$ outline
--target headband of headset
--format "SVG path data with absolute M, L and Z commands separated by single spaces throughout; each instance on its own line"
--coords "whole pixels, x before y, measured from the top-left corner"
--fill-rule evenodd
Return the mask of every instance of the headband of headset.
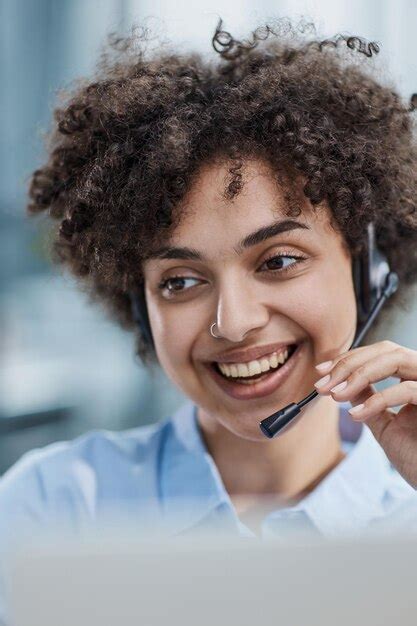
M 365 321 L 374 305 L 380 296 L 390 269 L 387 259 L 376 246 L 374 224 L 370 222 L 367 226 L 367 247 L 361 255 L 353 259 L 352 268 L 353 279 L 357 304 L 358 321 L 360 325 Z M 140 281 L 135 290 L 130 292 L 133 319 L 138 325 L 146 343 L 154 349 L 154 344 L 148 314 L 144 289 L 144 282 Z

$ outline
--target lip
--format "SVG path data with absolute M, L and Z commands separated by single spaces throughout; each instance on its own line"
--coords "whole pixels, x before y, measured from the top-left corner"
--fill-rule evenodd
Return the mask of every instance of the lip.
M 211 375 L 220 388 L 228 395 L 233 398 L 239 400 L 249 400 L 264 397 L 269 395 L 276 391 L 288 378 L 296 365 L 299 359 L 303 349 L 304 343 L 300 343 L 297 347 L 295 351 L 286 363 L 265 379 L 251 385 L 245 385 L 234 382 L 225 378 L 220 374 L 210 365 L 207 366 Z
M 235 350 L 213 358 L 210 362 L 225 363 L 229 363 L 248 362 L 257 359 L 275 352 L 279 352 L 281 351 L 290 345 L 298 344 L 299 342 L 295 340 L 290 340 L 286 342 L 273 343 L 262 346 L 258 346 L 246 349 Z

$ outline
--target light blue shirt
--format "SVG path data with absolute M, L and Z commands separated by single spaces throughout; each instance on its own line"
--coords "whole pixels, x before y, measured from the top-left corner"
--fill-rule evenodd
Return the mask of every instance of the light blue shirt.
M 235 534 L 256 537 L 239 519 L 216 466 L 204 443 L 196 416 L 196 407 L 189 400 L 173 416 L 158 423 L 120 432 L 92 431 L 70 442 L 60 442 L 26 453 L 0 480 L 0 549 L 18 541 L 21 533 L 32 534 L 58 523 L 77 533 L 88 525 L 106 521 L 112 515 L 123 516 L 139 528 L 161 531 L 169 535 L 213 528 L 223 528 Z M 417 493 L 393 468 L 368 428 L 364 426 L 359 434 L 350 432 L 350 440 L 343 443 L 347 455 L 320 483 L 312 492 L 295 505 L 273 511 L 266 516 L 261 525 L 261 536 L 285 535 L 301 527 L 328 538 L 349 534 L 357 534 L 370 529 L 417 529 Z M 340 404 L 342 435 L 357 425 L 350 420 L 346 404 Z
M 239 518 L 217 468 L 204 443 L 196 416 L 196 407 L 189 400 L 173 416 L 158 423 L 121 432 L 93 431 L 70 442 L 60 442 L 26 453 L 0 480 L 0 568 L 3 554 L 21 540 L 57 527 L 76 533 L 111 519 L 116 512 L 117 519 L 128 519 L 135 529 L 162 532 L 169 536 L 209 530 L 219 531 L 256 539 L 256 535 Z M 417 530 L 417 493 L 393 468 L 368 428 L 363 427 L 360 433 L 351 432 L 360 425 L 352 423 L 345 404 L 340 406 L 341 433 L 350 434 L 350 441 L 344 440 L 346 456 L 320 483 L 312 492 L 295 505 L 275 510 L 266 515 L 261 524 L 261 537 L 285 538 L 307 530 L 320 537 L 330 538 L 367 532 L 399 532 Z M 2 621 L 2 608 L 0 603 L 0 625 Z

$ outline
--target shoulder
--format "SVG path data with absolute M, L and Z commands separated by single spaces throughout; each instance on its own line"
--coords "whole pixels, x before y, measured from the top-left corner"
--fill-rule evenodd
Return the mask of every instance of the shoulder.
M 3 523 L 30 520 L 41 527 L 49 520 L 57 517 L 70 519 L 95 518 L 98 510 L 110 501 L 148 498 L 156 493 L 155 475 L 160 450 L 170 428 L 170 417 L 158 423 L 123 431 L 93 430 L 71 441 L 61 441 L 27 453 L 0 478 L 0 506 Z M 0 519 L 0 534 L 2 524 Z
M 376 533 L 380 532 L 384 534 L 388 533 L 417 532 L 417 492 L 398 472 L 387 460 L 389 467 L 386 479 L 386 485 L 381 502 L 381 509 L 380 514 L 376 516 L 370 529 Z
M 344 492 L 347 499 L 346 518 L 351 520 L 352 527 L 359 527 L 365 532 L 376 533 L 381 532 L 391 534 L 417 530 L 417 491 L 405 481 L 389 460 L 384 451 L 367 426 L 357 423 L 353 423 L 347 411 L 349 403 L 341 403 L 340 407 L 341 425 L 341 431 L 347 456 L 335 473 L 344 480 Z
M 369 529 L 373 534 L 398 534 L 404 532 L 417 532 L 417 492 L 401 475 L 387 457 L 381 446 L 369 432 L 369 438 L 372 442 L 373 448 L 377 450 L 378 460 L 370 474 L 371 478 L 368 486 L 375 489 L 376 499 L 373 509 L 374 514 L 370 520 Z M 375 455 L 369 454 L 369 459 L 371 462 Z M 368 496 L 372 502 L 372 495 L 369 491 Z

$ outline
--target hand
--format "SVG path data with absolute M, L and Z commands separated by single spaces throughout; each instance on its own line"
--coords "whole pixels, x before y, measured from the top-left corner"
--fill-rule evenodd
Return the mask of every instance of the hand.
M 371 430 L 390 461 L 409 484 L 417 489 L 417 351 L 406 348 L 390 341 L 384 341 L 354 349 L 337 356 L 334 360 L 315 366 L 323 377 L 314 384 L 319 394 L 332 396 L 337 402 L 348 401 L 354 406 L 349 411 L 354 420 L 364 422 Z M 372 384 L 390 376 L 399 378 L 400 382 L 380 391 L 376 391 Z M 390 408 L 398 405 L 403 405 L 397 414 Z

